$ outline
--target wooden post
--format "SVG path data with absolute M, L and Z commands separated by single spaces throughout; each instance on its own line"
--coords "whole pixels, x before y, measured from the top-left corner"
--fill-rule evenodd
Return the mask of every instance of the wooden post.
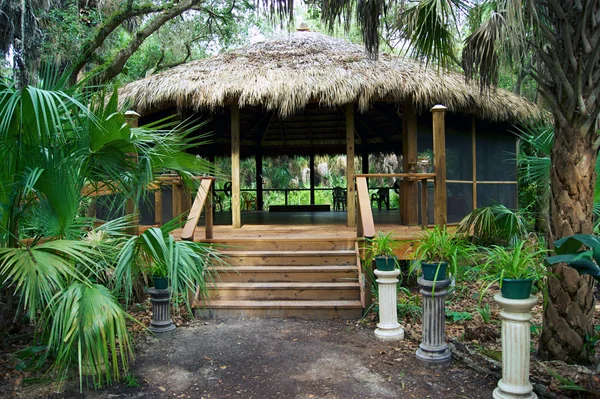
M 213 209 L 214 187 L 214 182 L 212 182 L 208 191 L 205 209 L 205 239 L 212 239 L 214 235 L 213 230 Z
M 160 226 L 162 225 L 162 188 L 159 184 L 157 191 L 156 190 L 154 194 L 155 198 L 154 204 L 155 220 L 155 224 L 156 224 Z
M 310 170 L 309 174 L 310 184 L 310 204 L 313 205 L 315 204 L 315 166 L 314 151 L 312 147 L 311 150 L 309 161 L 309 166 Z
M 410 103 L 404 103 L 403 107 L 402 116 L 403 127 L 402 131 L 403 149 L 403 173 L 411 172 L 410 167 L 417 164 L 417 117 L 414 109 Z M 405 180 L 401 184 L 401 200 L 400 215 L 404 225 L 416 225 L 418 222 L 418 182 Z
M 257 147 L 257 152 L 255 157 L 256 169 L 256 175 L 257 201 L 256 203 L 257 211 L 263 211 L 263 186 L 262 182 L 263 164 L 261 149 Z
M 446 163 L 445 140 L 445 112 L 447 108 L 442 105 L 436 105 L 431 109 L 433 121 L 433 141 L 434 163 L 434 170 L 436 174 L 435 182 L 434 201 L 434 223 L 437 225 L 446 225 L 447 221 Z
M 139 215 L 135 215 L 138 213 L 138 205 L 131 199 L 126 202 L 125 211 L 126 215 L 133 215 L 132 218 L 135 227 L 131 228 L 131 233 L 135 235 L 139 234 Z M 132 110 L 129 110 L 124 113 L 125 120 L 130 128 L 139 128 L 139 122 L 140 114 Z M 133 161 L 137 163 L 137 153 L 131 153 L 128 155 L 135 159 Z
M 425 228 L 427 228 L 429 223 L 428 203 L 428 186 L 427 179 L 422 179 L 420 185 L 421 183 L 421 225 Z
M 473 210 L 477 209 L 477 157 L 476 134 L 476 117 L 474 114 L 472 117 L 472 178 L 473 182 L 472 186 L 473 192 Z M 518 153 L 518 150 L 514 153 Z
M 182 207 L 181 209 L 182 201 L 182 185 L 177 182 L 172 182 L 172 215 L 173 219 L 179 217 L 182 213 Z
M 231 106 L 231 169 L 232 193 L 231 197 L 232 227 L 235 228 L 241 228 L 241 217 L 240 194 L 240 122 L 239 107 L 236 103 Z
M 355 146 L 354 135 L 355 137 L 354 128 L 354 103 L 350 103 L 346 105 L 346 133 L 347 167 L 347 227 L 356 227 L 356 216 L 355 212 L 356 204 L 355 200 L 354 163 Z

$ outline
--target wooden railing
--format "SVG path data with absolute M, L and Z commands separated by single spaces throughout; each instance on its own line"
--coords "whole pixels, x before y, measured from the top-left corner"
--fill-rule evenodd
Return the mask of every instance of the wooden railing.
M 189 213 L 188 218 L 181 235 L 181 240 L 193 241 L 196 227 L 198 224 L 201 214 L 203 208 L 205 208 L 205 238 L 209 239 L 213 238 L 213 223 L 212 200 L 213 178 L 209 177 L 203 177 L 201 181 L 199 188 Z
M 420 203 L 421 213 L 421 224 L 425 227 L 429 226 L 427 179 L 435 179 L 435 173 L 398 173 L 394 174 L 355 174 L 358 206 L 357 207 L 357 237 L 373 238 L 376 235 L 368 185 L 368 178 L 401 178 L 404 182 L 415 183 L 420 182 L 421 188 L 421 199 Z M 402 203 L 405 201 L 398 201 L 403 206 L 419 206 L 415 204 Z
M 155 183 L 151 183 L 147 190 L 154 191 L 154 226 L 159 226 L 163 224 L 163 203 L 161 187 L 166 186 L 171 186 L 172 203 L 172 218 L 179 217 L 186 212 L 190 210 L 186 227 L 190 224 L 190 217 L 194 216 L 196 225 L 200 217 L 202 208 L 211 206 L 211 212 L 208 212 L 205 218 L 207 225 L 206 233 L 208 238 L 212 238 L 212 201 L 207 201 L 206 194 L 201 200 L 200 208 L 192 206 L 191 197 L 189 193 L 184 187 L 182 180 L 178 175 L 172 174 L 165 174 L 158 176 Z M 118 193 L 111 184 L 105 183 L 101 183 L 95 186 L 87 185 L 82 189 L 82 195 L 94 198 L 102 196 L 112 195 Z M 194 205 L 199 200 L 200 192 L 209 193 L 213 188 L 214 177 L 203 177 L 200 176 L 192 178 L 200 181 L 200 186 Z M 142 231 L 150 226 L 140 226 L 140 231 Z M 186 232 L 185 227 L 182 236 L 192 228 L 190 227 Z M 190 237 L 193 239 L 193 229 Z

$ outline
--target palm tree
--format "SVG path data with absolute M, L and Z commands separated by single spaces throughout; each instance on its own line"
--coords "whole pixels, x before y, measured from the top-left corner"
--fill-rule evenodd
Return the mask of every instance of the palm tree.
M 123 220 L 117 220 L 95 228 L 94 219 L 86 216 L 86 208 L 94 191 L 104 185 L 119 193 L 118 206 L 123 207 L 128 199 L 138 203 L 157 172 L 165 168 L 179 171 L 189 182 L 192 173 L 206 172 L 206 164 L 192 155 L 182 152 L 188 147 L 197 145 L 199 140 L 188 138 L 189 131 L 179 134 L 171 129 L 130 128 L 117 108 L 117 97 L 82 98 L 78 93 L 25 86 L 21 90 L 9 81 L 0 81 L 0 240 L 0 283 L 3 290 L 12 290 L 19 299 L 19 309 L 43 332 L 41 338 L 46 346 L 45 355 L 53 359 L 53 370 L 63 377 L 75 363 L 80 372 L 80 383 L 84 369 L 92 376 L 97 387 L 119 378 L 121 370 L 127 370 L 132 350 L 126 326 L 129 317 L 117 299 L 128 288 L 122 280 L 116 281 L 111 270 L 139 262 L 136 253 L 127 260 L 119 257 L 130 238 L 126 232 L 131 223 Z M 192 242 L 184 245 L 173 244 L 172 236 L 161 234 L 162 243 L 166 243 L 173 270 L 183 276 L 178 291 L 204 283 L 203 269 L 210 252 Z M 181 264 L 193 265 L 193 272 L 181 272 Z
M 550 206 L 550 228 L 548 242 L 576 233 L 591 234 L 593 226 L 593 199 L 598 141 L 596 125 L 600 108 L 597 100 L 600 93 L 600 0 L 573 1 L 569 0 L 541 1 L 528 0 L 517 2 L 503 0 L 468 3 L 458 0 L 429 0 L 390 2 L 384 0 L 348 1 L 329 0 L 322 3 L 322 16 L 331 27 L 340 19 L 347 21 L 352 12 L 356 11 L 357 20 L 367 49 L 375 58 L 378 48 L 381 17 L 389 7 L 399 7 L 401 12 L 398 23 L 410 54 L 428 63 L 437 62 L 439 66 L 452 65 L 455 57 L 459 21 L 473 12 L 481 12 L 481 5 L 487 6 L 481 25 L 465 39 L 461 64 L 468 76 L 479 78 L 484 89 L 497 81 L 499 60 L 508 58 L 518 60 L 535 58 L 536 64 L 527 71 L 537 84 L 538 91 L 554 115 L 554 142 L 551 153 Z M 571 361 L 588 359 L 590 354 L 585 352 L 587 336 L 591 336 L 594 304 L 592 277 L 573 277 L 573 270 L 559 265 L 553 269 L 555 276 L 549 278 L 550 293 L 548 305 L 544 313 L 544 330 L 540 346 L 542 357 Z

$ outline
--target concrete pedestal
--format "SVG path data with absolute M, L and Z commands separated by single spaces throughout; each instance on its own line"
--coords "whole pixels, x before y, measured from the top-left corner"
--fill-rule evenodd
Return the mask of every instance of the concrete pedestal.
M 452 355 L 445 342 L 445 298 L 447 294 L 447 289 L 451 282 L 451 279 L 439 280 L 437 282 L 426 280 L 422 276 L 417 280 L 421 289 L 420 292 L 423 296 L 422 307 L 423 305 L 422 328 L 422 342 L 416 352 L 417 359 L 424 365 L 431 367 L 442 367 L 450 364 L 452 360 Z
M 378 327 L 375 331 L 375 335 L 380 339 L 385 340 L 400 340 L 404 338 L 404 331 L 398 322 L 397 315 L 397 289 L 398 277 L 401 271 L 396 269 L 392 271 L 381 271 L 376 269 L 374 272 L 377 277 L 378 289 L 379 311 L 380 322 L 378 323 Z
M 535 296 L 520 300 L 504 298 L 501 294 L 496 294 L 493 299 L 499 303 L 502 309 L 500 313 L 502 320 L 502 377 L 493 393 L 493 397 L 497 399 L 519 398 L 528 399 L 533 399 L 537 397 L 529 380 L 530 356 L 530 322 L 531 316 L 530 310 L 537 304 L 538 300 Z
M 160 333 L 168 332 L 173 330 L 177 327 L 173 323 L 170 317 L 170 289 L 162 289 L 158 290 L 151 287 L 148 291 L 152 304 L 152 318 L 149 329 L 153 332 Z

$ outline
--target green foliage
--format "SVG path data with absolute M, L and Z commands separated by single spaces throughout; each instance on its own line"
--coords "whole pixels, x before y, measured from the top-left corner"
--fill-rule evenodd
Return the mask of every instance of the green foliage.
M 553 266 L 559 263 L 565 263 L 576 270 L 581 274 L 587 274 L 592 276 L 595 280 L 600 281 L 600 268 L 598 265 L 600 261 L 600 240 L 597 236 L 581 234 L 577 234 L 571 236 L 562 238 L 554 243 L 554 251 L 556 255 L 546 258 L 545 263 L 548 266 Z
M 548 275 L 542 264 L 543 257 L 547 251 L 546 249 L 523 240 L 517 240 L 512 247 L 495 246 L 485 249 L 487 253 L 488 259 L 483 268 L 486 271 L 482 278 L 487 281 L 487 285 L 483 286 L 480 295 L 480 301 L 485 293 L 493 284 L 499 282 L 502 286 L 502 279 L 506 278 L 511 279 L 533 279 L 534 283 L 539 282 Z M 545 286 L 543 283 L 541 287 L 546 298 Z
M 447 262 L 449 273 L 455 276 L 459 274 L 459 264 L 468 260 L 475 249 L 473 245 L 458 235 L 450 233 L 445 226 L 436 226 L 432 229 L 423 231 L 418 243 L 419 246 L 415 252 L 415 258 L 419 262 L 413 262 L 410 271 L 411 273 L 418 268 L 421 262 L 435 263 L 442 262 Z
M 133 357 L 133 350 L 125 321 L 129 317 L 106 286 L 85 282 L 74 282 L 57 293 L 46 310 L 48 353 L 55 353 L 55 359 L 51 369 L 64 378 L 73 364 L 77 364 L 79 371 L 80 389 L 83 388 L 83 374 L 90 375 L 95 385 L 100 387 L 120 379 L 120 369 L 128 370 L 129 359 Z
M 404 287 L 398 287 L 399 294 L 397 300 L 397 313 L 399 319 L 409 319 L 414 322 L 419 320 L 422 316 L 421 296 L 417 293 L 412 293 L 408 288 Z
M 115 290 L 124 292 L 126 302 L 130 301 L 132 284 L 137 268 L 145 272 L 153 272 L 158 271 L 170 278 L 172 296 L 177 297 L 182 293 L 187 308 L 191 313 L 191 304 L 186 293 L 190 291 L 195 292 L 198 288 L 202 294 L 207 292 L 207 284 L 212 281 L 209 266 L 212 259 L 219 261 L 218 251 L 213 249 L 210 245 L 196 242 L 175 240 L 174 236 L 169 233 L 177 224 L 166 224 L 159 228 L 153 228 L 146 230 L 143 234 L 129 238 L 118 255 L 114 273 Z
M 199 283 L 200 289 L 205 288 L 207 252 L 199 244 L 176 242 L 168 232 L 175 224 L 151 231 L 139 241 L 126 232 L 133 225 L 125 219 L 117 219 L 95 228 L 93 218 L 85 216 L 97 190 L 104 186 L 118 193 L 114 206 L 122 210 L 129 199 L 138 204 L 157 174 L 166 169 L 178 171 L 188 184 L 192 184 L 192 175 L 206 171 L 207 164 L 184 151 L 201 143 L 203 139 L 190 138 L 191 129 L 176 131 L 172 122 L 162 121 L 151 127 L 130 129 L 118 108 L 116 95 L 91 97 L 78 93 L 27 86 L 20 90 L 4 79 L 0 84 L 0 259 L 0 281 L 14 290 L 19 299 L 19 310 L 29 318 L 39 332 L 37 339 L 45 349 L 44 358 L 51 359 L 53 376 L 67 377 L 72 369 L 78 369 L 81 387 L 84 373 L 91 375 L 94 386 L 102 386 L 120 378 L 122 371 L 126 373 L 133 353 L 126 326 L 127 314 L 116 298 L 123 292 L 129 293 L 142 273 L 140 268 L 116 282 L 117 268 L 125 265 L 125 257 L 119 257 L 133 242 L 134 254 L 128 260 L 139 266 L 142 252 L 134 247 L 139 243 L 152 244 L 154 249 L 148 256 L 152 259 L 162 259 L 176 283 L 173 291 L 178 295 Z M 50 79 L 43 84 L 60 83 L 61 79 Z
M 491 310 L 489 304 L 486 303 L 484 306 L 477 306 L 476 309 L 485 324 L 487 324 L 491 322 Z
M 457 230 L 457 234 L 463 234 L 472 237 L 473 242 L 479 245 L 501 244 L 506 245 L 516 240 L 525 236 L 527 232 L 523 218 L 518 213 L 514 212 L 499 203 L 491 206 L 477 208 L 466 216 L 461 222 Z
M 468 312 L 461 312 L 453 311 L 446 314 L 446 318 L 448 319 L 450 323 L 459 323 L 457 322 L 472 320 L 472 315 Z

